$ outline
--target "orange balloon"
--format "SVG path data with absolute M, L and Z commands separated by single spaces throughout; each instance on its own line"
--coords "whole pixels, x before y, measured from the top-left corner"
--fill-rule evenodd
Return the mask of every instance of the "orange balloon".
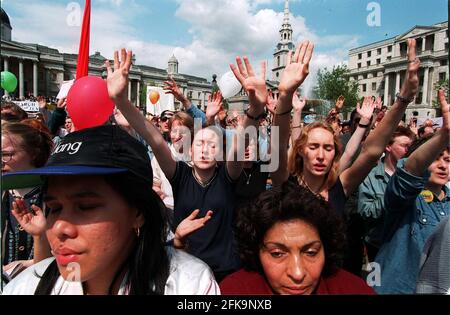
M 149 99 L 152 104 L 154 105 L 159 101 L 160 97 L 160 96 L 159 92 L 155 91 L 151 91 L 149 95 Z

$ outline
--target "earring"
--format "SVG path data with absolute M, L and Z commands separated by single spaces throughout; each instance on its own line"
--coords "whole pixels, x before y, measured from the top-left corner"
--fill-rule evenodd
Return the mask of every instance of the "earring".
M 135 232 L 138 238 L 139 238 L 140 234 L 140 228 L 139 227 L 135 229 Z

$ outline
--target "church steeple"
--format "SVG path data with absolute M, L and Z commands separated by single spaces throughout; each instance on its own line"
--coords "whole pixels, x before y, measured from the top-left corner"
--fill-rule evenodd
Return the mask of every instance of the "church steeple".
M 280 31 L 281 37 L 281 41 L 291 41 L 293 32 L 292 27 L 290 23 L 289 1 L 290 0 L 285 0 L 284 17 L 283 23 L 282 27 Z
M 274 60 L 272 72 L 272 79 L 275 81 L 279 81 L 281 74 L 284 69 L 286 65 L 286 60 L 289 50 L 294 50 L 295 46 L 293 42 L 293 30 L 290 21 L 289 0 L 285 0 L 284 13 L 284 17 L 282 26 L 280 30 L 280 40 L 276 48 L 274 55 Z

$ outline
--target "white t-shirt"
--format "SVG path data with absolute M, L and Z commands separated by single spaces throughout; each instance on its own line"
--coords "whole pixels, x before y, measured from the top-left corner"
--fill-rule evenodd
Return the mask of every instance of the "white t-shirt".
M 165 295 L 220 295 L 220 290 L 212 272 L 208 266 L 202 261 L 194 257 L 183 251 L 170 248 L 168 251 L 170 262 L 170 273 L 165 286 Z M 3 295 L 33 295 L 41 279 L 41 277 L 52 261 L 53 263 L 54 258 L 48 258 L 26 269 L 8 284 L 6 286 L 3 291 Z M 64 280 L 60 275 L 52 291 L 51 295 L 84 295 L 82 282 L 71 282 Z M 125 286 L 122 283 L 118 295 L 127 295 Z

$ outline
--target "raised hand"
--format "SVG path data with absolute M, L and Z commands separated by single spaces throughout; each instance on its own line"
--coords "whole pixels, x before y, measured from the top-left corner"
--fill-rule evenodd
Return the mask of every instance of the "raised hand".
M 449 106 L 447 102 L 444 90 L 439 90 L 438 93 L 438 97 L 441 109 L 443 120 L 442 130 L 447 137 L 449 137 L 450 129 L 450 116 L 449 118 L 450 113 Z
M 187 99 L 185 95 L 182 93 L 173 77 L 169 77 L 169 80 L 166 81 L 165 80 L 163 89 L 166 91 L 165 94 L 172 94 L 178 101 L 182 102 L 186 100 Z
M 376 101 L 373 100 L 372 97 L 365 97 L 362 105 L 361 106 L 358 102 L 356 109 L 357 113 L 361 116 L 361 123 L 364 124 L 368 124 L 371 122 L 374 110 L 375 110 L 376 105 Z
M 38 96 L 37 99 L 38 105 L 39 103 L 39 108 L 43 109 L 44 108 L 45 108 L 47 104 L 46 105 L 46 101 L 44 97 L 42 96 Z
M 344 105 L 345 101 L 345 97 L 341 95 L 336 101 L 335 108 L 339 111 L 341 111 Z
M 234 64 L 230 64 L 230 67 L 238 81 L 239 81 L 247 93 L 249 98 L 250 106 L 253 109 L 258 112 L 262 112 L 263 111 L 267 101 L 268 93 L 266 85 L 266 63 L 264 62 L 261 63 L 260 74 L 256 75 L 247 57 L 244 57 L 244 65 L 242 62 L 241 57 L 236 57 L 237 68 Z
M 62 108 L 64 109 L 66 107 L 67 103 L 67 98 L 65 97 L 63 98 L 58 100 L 57 106 L 58 108 Z
M 222 95 L 220 91 L 218 91 L 209 96 L 206 111 L 206 116 L 212 118 L 214 118 L 219 112 L 222 107 L 223 104 Z
M 275 115 L 276 110 L 278 101 L 278 97 L 276 95 L 275 96 L 271 90 L 268 95 L 266 107 L 271 114 L 274 115 Z
M 180 248 L 184 247 L 185 238 L 189 235 L 198 230 L 202 228 L 211 218 L 213 214 L 213 211 L 208 211 L 205 217 L 197 219 L 196 218 L 201 210 L 195 210 L 185 219 L 177 226 L 175 233 L 174 245 L 176 248 Z
M 299 112 L 301 112 L 305 106 L 307 101 L 305 97 L 304 96 L 300 97 L 298 92 L 295 92 L 294 94 L 292 103 L 294 111 Z
M 408 53 L 408 65 L 407 69 L 406 78 L 401 90 L 400 95 L 401 96 L 409 100 L 413 100 L 416 95 L 418 91 L 419 85 L 419 80 L 418 73 L 420 66 L 420 62 L 416 55 L 416 43 L 415 39 L 408 39 L 408 46 L 409 50 Z
M 381 110 L 383 106 L 383 102 L 381 97 L 378 97 L 375 99 L 375 103 L 374 104 L 376 109 L 380 111 Z
M 15 199 L 12 204 L 12 213 L 22 228 L 29 234 L 33 236 L 38 236 L 42 235 L 45 231 L 46 225 L 46 219 L 41 208 L 35 205 L 32 205 L 31 208 L 33 210 L 34 214 L 30 212 L 27 208 L 23 199 Z
M 417 136 L 418 134 L 417 121 L 413 118 L 415 117 L 411 117 L 410 120 L 409 124 L 408 125 L 409 129 Z
M 290 51 L 287 58 L 287 64 L 282 74 L 281 79 L 279 86 L 279 91 L 281 92 L 294 93 L 307 77 L 309 73 L 309 66 L 312 56 L 314 48 L 314 44 L 308 41 L 304 41 L 298 46 L 296 51 L 294 55 Z
M 118 51 L 115 51 L 114 56 L 114 69 L 112 69 L 110 64 L 108 60 L 104 63 L 107 69 L 107 83 L 109 96 L 113 101 L 118 102 L 125 102 L 128 98 L 127 93 L 128 95 L 129 72 L 131 68 L 132 62 L 132 51 L 126 51 L 126 49 L 121 49 L 121 59 L 119 62 L 119 55 Z

